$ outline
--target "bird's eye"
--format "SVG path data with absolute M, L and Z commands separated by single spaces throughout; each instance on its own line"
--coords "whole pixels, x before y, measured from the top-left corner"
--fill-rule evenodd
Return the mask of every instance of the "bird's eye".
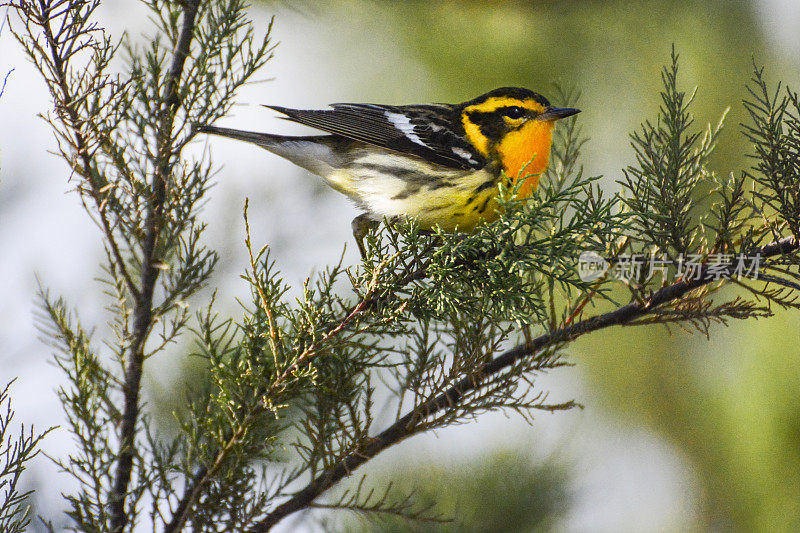
M 512 119 L 517 119 L 522 118 L 525 114 L 525 110 L 518 106 L 510 106 L 503 109 L 503 115 L 504 115 Z

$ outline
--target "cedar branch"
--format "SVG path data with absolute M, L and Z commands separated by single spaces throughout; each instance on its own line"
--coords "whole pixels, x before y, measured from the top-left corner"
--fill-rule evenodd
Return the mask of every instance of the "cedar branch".
M 617 325 L 625 325 L 649 313 L 660 306 L 680 298 L 689 292 L 716 280 L 703 270 L 696 280 L 681 280 L 660 289 L 644 300 L 632 302 L 613 311 L 586 319 L 540 336 L 527 343 L 519 345 L 501 354 L 474 373 L 462 379 L 445 392 L 425 402 L 405 415 L 372 439 L 363 447 L 354 451 L 334 465 L 326 469 L 306 486 L 252 527 L 248 533 L 265 533 L 285 517 L 310 506 L 315 499 L 343 478 L 385 449 L 415 434 L 421 422 L 437 412 L 457 403 L 468 393 L 481 387 L 486 378 L 512 366 L 521 359 L 549 347 L 573 340 L 585 334 Z M 763 258 L 785 254 L 799 249 L 797 238 L 787 237 L 754 251 Z

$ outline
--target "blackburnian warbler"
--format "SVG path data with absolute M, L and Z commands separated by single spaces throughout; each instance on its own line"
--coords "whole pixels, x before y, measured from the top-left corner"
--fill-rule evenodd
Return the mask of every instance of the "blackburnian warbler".
M 200 126 L 199 131 L 252 142 L 322 177 L 332 187 L 350 198 L 365 212 L 353 220 L 353 231 L 363 255 L 362 239 L 369 228 L 380 220 L 413 217 L 423 229 L 432 229 L 437 225 L 446 231 L 470 231 L 481 221 L 492 221 L 499 216 L 494 200 L 503 174 L 513 183 L 525 178 L 517 193 L 519 198 L 528 198 L 548 164 L 554 121 L 579 113 L 578 109 L 552 107 L 542 95 L 523 88 L 499 88 L 464 103 L 423 105 L 332 104 L 330 110 L 297 110 L 274 106 L 266 106 L 285 115 L 287 119 L 327 132 L 319 136 L 288 136 L 250 132 L 213 126 Z

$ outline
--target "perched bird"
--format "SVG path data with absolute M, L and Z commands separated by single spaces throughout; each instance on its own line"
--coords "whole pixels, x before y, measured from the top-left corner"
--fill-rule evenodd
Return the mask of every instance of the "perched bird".
M 470 231 L 481 221 L 491 221 L 499 216 L 494 199 L 498 192 L 498 184 L 504 174 L 512 183 L 525 178 L 518 191 L 519 198 L 528 197 L 538 184 L 539 176 L 547 166 L 555 121 L 578 113 L 579 109 L 554 107 L 542 96 L 526 88 L 499 88 L 464 103 L 421 105 L 332 104 L 330 110 L 298 110 L 275 106 L 265 106 L 285 115 L 286 119 L 324 131 L 328 135 L 310 136 L 288 136 L 244 131 L 213 126 L 200 126 L 198 131 L 251 142 L 320 176 L 332 187 L 350 198 L 365 212 L 353 220 L 353 232 L 363 256 L 363 238 L 370 227 L 381 220 L 414 217 L 422 229 L 432 229 L 437 225 L 446 231 Z

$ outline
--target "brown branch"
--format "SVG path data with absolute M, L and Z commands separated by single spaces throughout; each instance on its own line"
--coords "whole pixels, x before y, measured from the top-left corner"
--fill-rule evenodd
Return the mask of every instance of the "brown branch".
M 202 465 L 194 474 L 185 489 L 184 494 L 179 501 L 177 506 L 173 512 L 171 521 L 165 526 L 164 533 L 176 533 L 182 529 L 188 516 L 190 510 L 199 496 L 200 491 L 213 475 L 213 471 Z M 222 452 L 216 456 L 218 460 L 222 456 Z
M 131 345 L 130 356 L 125 371 L 124 392 L 124 408 L 120 431 L 120 444 L 113 485 L 109 499 L 112 532 L 120 532 L 129 524 L 125 504 L 134 460 L 136 427 L 139 414 L 139 397 L 145 352 L 145 347 L 153 318 L 153 299 L 158 273 L 156 251 L 163 224 L 163 211 L 166 195 L 166 187 L 171 174 L 171 164 L 173 155 L 172 140 L 172 131 L 175 114 L 180 103 L 178 88 L 195 29 L 195 22 L 200 0 L 183 2 L 183 24 L 176 44 L 173 58 L 166 82 L 164 97 L 162 101 L 156 139 L 157 146 L 155 172 L 152 185 L 152 196 L 146 218 L 146 233 L 142 249 L 141 291 L 134 310 L 134 335 Z
M 704 272 L 695 280 L 681 280 L 659 290 L 641 302 L 632 302 L 613 311 L 589 318 L 538 337 L 527 343 L 512 348 L 486 364 L 475 373 L 463 378 L 445 392 L 425 402 L 408 413 L 372 439 L 364 446 L 354 451 L 333 466 L 326 469 L 306 486 L 252 527 L 248 533 L 262 533 L 268 531 L 284 518 L 293 513 L 306 508 L 319 496 L 350 473 L 385 449 L 417 433 L 419 423 L 439 411 L 457 403 L 469 392 L 480 388 L 486 378 L 512 366 L 521 359 L 548 347 L 570 341 L 585 334 L 617 325 L 625 325 L 649 313 L 660 306 L 680 298 L 689 292 L 711 282 L 715 279 Z M 763 258 L 789 253 L 798 250 L 798 241 L 791 237 L 767 245 L 754 252 Z

